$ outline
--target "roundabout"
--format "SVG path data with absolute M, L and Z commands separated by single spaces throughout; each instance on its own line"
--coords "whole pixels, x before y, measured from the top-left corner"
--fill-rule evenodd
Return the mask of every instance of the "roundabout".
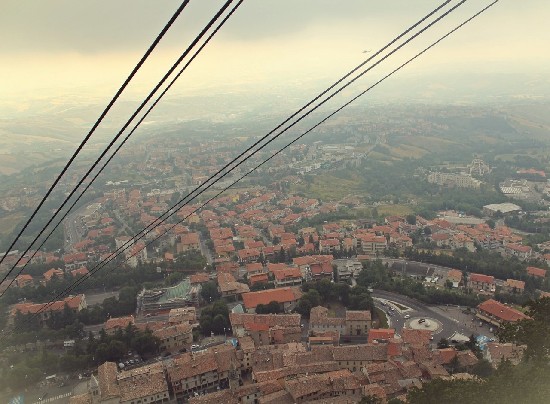
M 435 334 L 441 332 L 443 328 L 443 324 L 439 321 L 435 319 L 426 317 L 416 317 L 412 318 L 405 323 L 405 327 L 418 330 L 428 330 Z

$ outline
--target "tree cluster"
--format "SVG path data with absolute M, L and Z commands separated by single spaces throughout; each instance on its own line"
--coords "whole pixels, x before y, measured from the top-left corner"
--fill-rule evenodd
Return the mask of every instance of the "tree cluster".
M 229 311 L 227 306 L 223 300 L 219 300 L 212 303 L 212 304 L 201 309 L 200 319 L 199 321 L 201 333 L 205 336 L 209 336 L 213 333 L 219 335 L 230 329 Z

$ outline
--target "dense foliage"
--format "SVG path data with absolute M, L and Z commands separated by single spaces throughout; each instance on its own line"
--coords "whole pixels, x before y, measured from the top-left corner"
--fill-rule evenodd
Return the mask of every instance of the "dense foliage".
M 348 284 L 342 283 L 334 283 L 327 279 L 319 281 L 306 283 L 302 287 L 304 293 L 297 305 L 296 311 L 305 317 L 309 317 L 311 308 L 321 305 L 327 305 L 332 302 L 336 302 L 340 303 L 348 309 L 353 310 L 373 310 L 374 306 L 373 300 L 367 288 L 362 286 L 358 286 L 351 288 Z
M 200 319 L 199 321 L 201 333 L 205 336 L 209 336 L 213 333 L 219 335 L 223 334 L 230 329 L 229 310 L 226 304 L 223 300 L 219 300 L 212 303 L 212 304 L 201 309 Z

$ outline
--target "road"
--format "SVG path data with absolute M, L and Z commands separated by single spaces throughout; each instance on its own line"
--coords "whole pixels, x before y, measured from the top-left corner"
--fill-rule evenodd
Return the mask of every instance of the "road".
M 84 208 L 81 209 L 69 214 L 64 221 L 64 232 L 65 230 L 64 238 L 64 251 L 70 251 L 72 245 L 77 243 L 81 241 L 85 231 L 80 219 L 80 214 Z
M 472 333 L 485 335 L 489 337 L 493 337 L 487 325 L 479 327 L 479 321 L 474 319 L 473 314 L 464 314 L 461 309 L 457 309 L 456 306 L 451 307 L 439 306 L 429 306 L 416 300 L 395 293 L 378 290 L 375 290 L 372 295 L 375 298 L 385 299 L 411 308 L 413 310 L 403 313 L 399 313 L 396 309 L 390 318 L 392 328 L 396 329 L 398 334 L 408 320 L 403 317 L 407 314 L 411 317 L 431 318 L 440 322 L 443 328 L 434 335 L 434 341 L 444 338 L 451 339 L 452 335 L 457 332 L 469 337 Z M 388 313 L 388 307 L 378 306 Z
M 119 293 L 118 291 L 109 291 L 111 292 L 87 293 L 85 294 L 86 302 L 88 306 L 95 305 L 103 303 L 104 300 L 111 297 L 118 297 Z
M 207 247 L 205 242 L 203 238 L 199 234 L 200 246 L 201 254 L 206 258 L 207 262 L 207 264 L 211 265 L 213 262 L 213 258 L 210 249 Z
M 123 216 L 117 209 L 113 210 L 114 215 L 118 221 L 122 224 L 124 230 L 128 236 L 132 237 L 134 234 L 134 233 L 127 223 Z

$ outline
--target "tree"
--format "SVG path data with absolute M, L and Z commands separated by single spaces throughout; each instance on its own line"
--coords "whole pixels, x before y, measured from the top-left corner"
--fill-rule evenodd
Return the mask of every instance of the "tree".
M 218 291 L 218 289 L 216 283 L 211 281 L 206 283 L 202 285 L 201 292 L 201 296 L 204 301 L 210 303 L 219 299 L 221 296 Z
M 493 368 L 491 364 L 487 360 L 483 359 L 482 359 L 475 364 L 472 369 L 472 374 L 473 374 L 481 378 L 487 378 L 492 375 L 493 371 Z
M 132 349 L 136 351 L 139 355 L 144 356 L 148 356 L 153 355 L 157 353 L 160 345 L 159 339 L 154 336 L 150 330 L 146 330 L 145 332 L 138 332 L 131 340 L 130 345 Z
M 412 214 L 410 214 L 406 216 L 406 220 L 408 224 L 412 225 L 416 225 L 416 215 Z
M 450 347 L 450 345 L 448 339 L 444 338 L 441 338 L 439 342 L 437 344 L 437 348 L 440 349 L 445 349 Z
M 217 334 L 221 334 L 224 333 L 224 328 L 229 328 L 229 325 L 226 318 L 221 314 L 218 314 L 213 318 L 212 323 L 212 331 Z
M 125 344 L 121 341 L 117 340 L 114 340 L 109 343 L 107 350 L 107 357 L 109 361 L 117 361 L 124 357 L 127 351 L 127 348 Z

